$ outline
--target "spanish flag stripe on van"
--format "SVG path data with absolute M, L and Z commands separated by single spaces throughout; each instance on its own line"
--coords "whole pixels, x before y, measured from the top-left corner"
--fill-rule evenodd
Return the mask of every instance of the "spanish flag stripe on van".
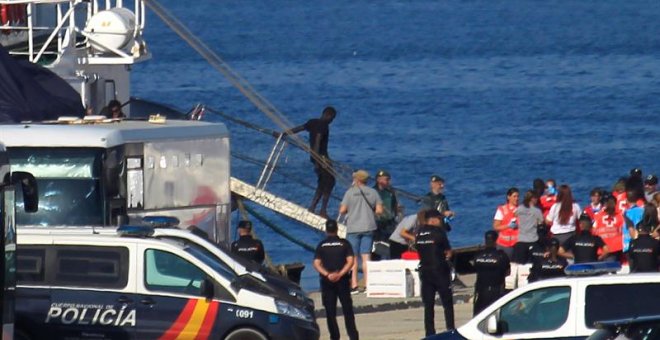
M 198 300 L 196 299 L 190 299 L 185 306 L 175 321 L 172 325 L 158 340 L 175 340 L 181 331 L 182 331 L 192 315 Z
M 206 315 L 210 305 L 210 303 L 203 300 L 198 300 L 193 312 L 189 320 L 183 330 L 179 334 L 176 339 L 179 340 L 191 339 L 195 337 L 198 333 L 201 327 Z
M 214 325 L 217 314 L 219 303 L 215 301 L 212 301 L 209 307 L 205 317 L 202 325 L 196 338 L 196 340 L 204 340 L 208 338 L 211 333 L 212 329 Z

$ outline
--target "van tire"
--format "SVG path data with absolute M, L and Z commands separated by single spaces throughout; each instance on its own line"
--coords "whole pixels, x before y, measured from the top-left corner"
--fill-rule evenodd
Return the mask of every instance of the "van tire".
M 264 334 L 257 330 L 250 328 L 240 328 L 235 330 L 234 330 L 226 336 L 224 340 L 269 340 Z

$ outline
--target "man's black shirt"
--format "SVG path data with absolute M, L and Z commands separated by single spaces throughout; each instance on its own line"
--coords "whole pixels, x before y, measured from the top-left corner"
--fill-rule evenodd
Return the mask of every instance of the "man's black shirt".
M 330 122 L 321 119 L 316 119 L 310 119 L 303 125 L 305 130 L 309 132 L 309 138 L 310 148 L 314 149 L 314 143 L 318 136 L 320 136 L 319 150 L 315 150 L 319 155 L 328 157 L 328 148 L 329 130 L 329 126 Z
M 475 255 L 475 262 L 474 266 L 477 276 L 475 287 L 478 290 L 487 287 L 492 287 L 503 286 L 507 275 L 510 269 L 510 262 L 507 255 L 502 250 L 498 250 L 495 248 L 487 248 Z
M 540 269 L 541 264 L 545 259 L 546 245 L 547 241 L 540 239 L 530 247 L 529 260 L 532 264 L 528 278 L 528 282 L 535 282 L 538 278 L 538 273 Z
M 557 256 L 557 260 L 553 260 L 550 258 L 544 259 L 539 265 L 538 275 L 538 279 L 545 279 L 565 276 L 564 270 L 568 264 L 566 259 Z
M 638 238 L 631 241 L 629 250 L 630 266 L 631 272 L 658 272 L 658 259 L 660 255 L 660 242 L 647 234 L 640 234 Z
M 231 244 L 231 249 L 232 253 L 236 254 L 242 257 L 256 262 L 262 264 L 265 258 L 265 254 L 263 245 L 261 241 L 255 239 L 250 235 L 244 235 L 239 237 L 239 239 Z
M 329 236 L 319 243 L 315 251 L 314 259 L 320 259 L 323 267 L 330 272 L 336 272 L 341 270 L 346 263 L 346 258 L 354 255 L 352 248 L 348 242 L 344 239 L 342 239 L 337 236 Z
M 598 260 L 598 254 L 597 256 L 598 249 L 602 248 L 605 244 L 601 237 L 594 235 L 589 232 L 582 231 L 579 235 L 572 235 L 562 246 L 566 251 L 572 251 L 575 263 L 594 262 Z
M 448 265 L 446 259 L 445 251 L 452 249 L 446 234 L 440 227 L 424 225 L 417 231 L 415 243 L 420 259 L 420 267 L 423 269 L 447 269 Z

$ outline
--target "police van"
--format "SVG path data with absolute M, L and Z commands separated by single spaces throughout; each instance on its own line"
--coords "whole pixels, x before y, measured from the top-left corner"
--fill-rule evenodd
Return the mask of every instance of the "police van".
M 640 274 L 608 275 L 560 278 L 538 281 L 517 289 L 502 297 L 462 326 L 455 330 L 427 337 L 434 340 L 447 339 L 584 339 L 594 332 L 598 321 L 629 318 L 634 316 L 649 315 L 656 315 L 660 309 L 660 273 Z M 574 273 L 588 273 L 590 264 L 573 265 Z
M 33 233 L 28 230 L 21 230 L 18 249 L 17 294 L 21 302 L 16 308 L 16 338 L 23 339 L 64 338 L 69 339 L 266 339 L 319 339 L 319 329 L 312 313 L 305 309 L 296 298 L 279 292 L 251 275 L 238 276 L 203 248 L 193 243 L 170 239 L 153 238 L 153 228 L 123 226 L 115 234 Z
M 172 217 L 163 218 L 163 216 L 151 216 L 144 219 L 145 223 L 150 223 L 151 219 L 170 220 L 166 223 L 167 227 L 154 228 L 151 237 L 161 239 L 170 239 L 177 240 L 187 243 L 193 243 L 204 249 L 219 261 L 221 265 L 225 266 L 226 270 L 231 271 L 237 276 L 250 275 L 270 285 L 281 293 L 289 295 L 298 299 L 310 313 L 314 313 L 314 301 L 305 294 L 299 285 L 279 275 L 270 272 L 265 268 L 258 264 L 233 254 L 229 251 L 214 243 L 189 231 L 176 228 L 171 221 Z M 24 227 L 19 231 L 35 234 L 70 234 L 68 235 L 81 234 L 85 235 L 94 233 L 101 234 L 116 234 L 116 228 L 64 227 L 36 228 L 28 228 Z

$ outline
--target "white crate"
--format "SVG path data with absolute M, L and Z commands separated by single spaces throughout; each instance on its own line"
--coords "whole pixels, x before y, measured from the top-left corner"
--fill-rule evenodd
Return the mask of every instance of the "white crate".
M 532 265 L 533 264 L 519 264 L 517 267 L 517 288 L 522 287 L 528 284 L 528 276 L 529 276 Z
M 417 267 L 418 261 L 399 260 L 389 260 L 385 261 L 370 261 L 367 265 L 367 285 L 366 289 L 367 297 L 376 298 L 402 298 L 411 297 L 420 290 L 415 288 L 419 281 L 415 279 L 417 272 L 413 269 Z

